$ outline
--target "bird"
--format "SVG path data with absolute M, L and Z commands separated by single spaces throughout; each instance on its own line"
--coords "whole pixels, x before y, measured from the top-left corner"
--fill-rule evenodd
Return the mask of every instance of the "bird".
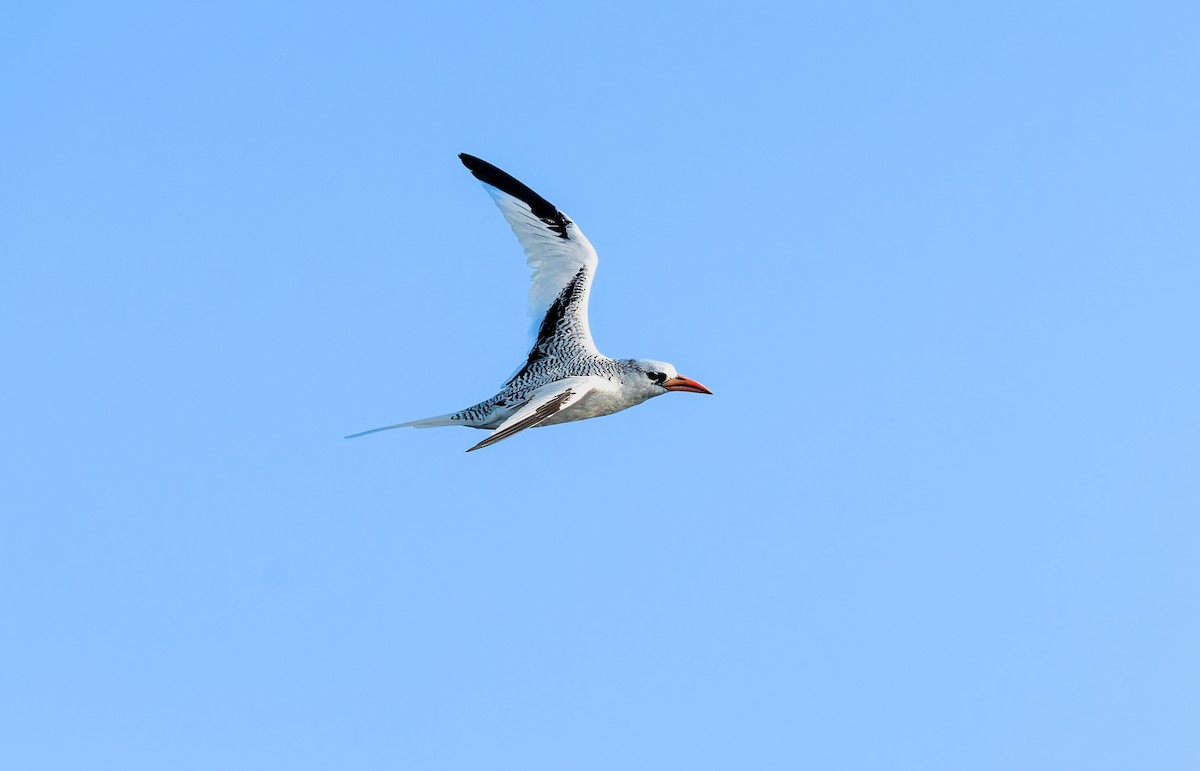
M 574 221 L 525 184 L 490 163 L 463 152 L 458 158 L 492 197 L 523 247 L 532 275 L 528 306 L 533 320 L 533 342 L 525 360 L 497 394 L 479 403 L 452 413 L 375 428 L 345 437 L 355 438 L 395 428 L 457 426 L 492 430 L 489 435 L 466 451 L 483 449 L 532 427 L 546 426 L 614 414 L 668 392 L 713 393 L 700 383 L 679 374 L 672 364 L 650 359 L 612 359 L 600 353 L 593 342 L 588 319 L 588 305 L 598 258 L 595 250 Z

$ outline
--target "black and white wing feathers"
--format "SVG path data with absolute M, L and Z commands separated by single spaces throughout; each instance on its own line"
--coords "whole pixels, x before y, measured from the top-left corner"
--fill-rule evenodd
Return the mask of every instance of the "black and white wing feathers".
M 550 383 L 538 388 L 522 406 L 502 423 L 486 438 L 466 451 L 469 452 L 489 446 L 528 428 L 535 427 L 576 403 L 588 393 L 607 384 L 605 380 L 595 377 L 584 376 L 567 378 Z
M 597 253 L 575 223 L 548 201 L 510 175 L 489 163 L 464 153 L 459 158 L 491 195 L 521 243 L 532 271 L 532 282 L 529 292 L 529 311 L 534 321 L 535 338 L 527 361 L 515 378 L 540 359 L 551 357 L 569 359 L 581 354 L 599 355 L 593 342 L 588 322 L 588 304 L 591 286 L 597 263 Z

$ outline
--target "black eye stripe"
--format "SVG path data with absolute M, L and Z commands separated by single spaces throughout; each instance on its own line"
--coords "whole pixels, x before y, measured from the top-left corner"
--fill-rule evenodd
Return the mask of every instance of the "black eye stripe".
M 654 382 L 660 385 L 665 382 L 666 378 L 665 373 L 650 372 L 652 373 L 648 373 L 649 378 Z

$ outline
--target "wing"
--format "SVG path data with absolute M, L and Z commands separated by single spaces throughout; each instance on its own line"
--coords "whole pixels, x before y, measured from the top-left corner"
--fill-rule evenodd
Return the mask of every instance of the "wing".
M 535 390 L 531 396 L 517 411 L 501 424 L 485 439 L 466 451 L 469 452 L 486 447 L 503 440 L 521 431 L 538 425 L 571 406 L 588 393 L 607 382 L 602 378 L 590 376 L 567 378 L 550 383 Z
M 532 271 L 532 282 L 529 292 L 529 312 L 534 321 L 534 341 L 525 364 L 510 380 L 517 378 L 538 360 L 551 357 L 572 358 L 580 354 L 598 354 L 591 336 L 588 321 L 588 303 L 597 261 L 596 252 L 578 227 L 552 204 L 515 178 L 487 162 L 467 154 L 460 154 L 460 159 L 491 195 L 521 243 Z

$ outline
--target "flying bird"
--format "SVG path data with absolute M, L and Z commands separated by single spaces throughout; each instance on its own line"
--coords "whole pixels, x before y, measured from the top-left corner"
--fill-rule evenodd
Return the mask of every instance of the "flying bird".
M 459 156 L 465 166 L 484 186 L 519 239 L 533 273 L 529 301 L 536 332 L 526 360 L 497 394 L 475 405 L 453 413 L 376 428 L 346 437 L 353 438 L 381 431 L 405 427 L 465 426 L 493 431 L 466 452 L 485 448 L 528 428 L 568 422 L 612 414 L 671 391 L 712 394 L 704 385 L 681 375 L 669 363 L 648 359 L 612 359 L 603 355 L 595 348 L 588 323 L 588 300 L 597 263 L 597 253 L 576 224 L 552 204 L 524 184 L 488 162 L 464 153 Z

